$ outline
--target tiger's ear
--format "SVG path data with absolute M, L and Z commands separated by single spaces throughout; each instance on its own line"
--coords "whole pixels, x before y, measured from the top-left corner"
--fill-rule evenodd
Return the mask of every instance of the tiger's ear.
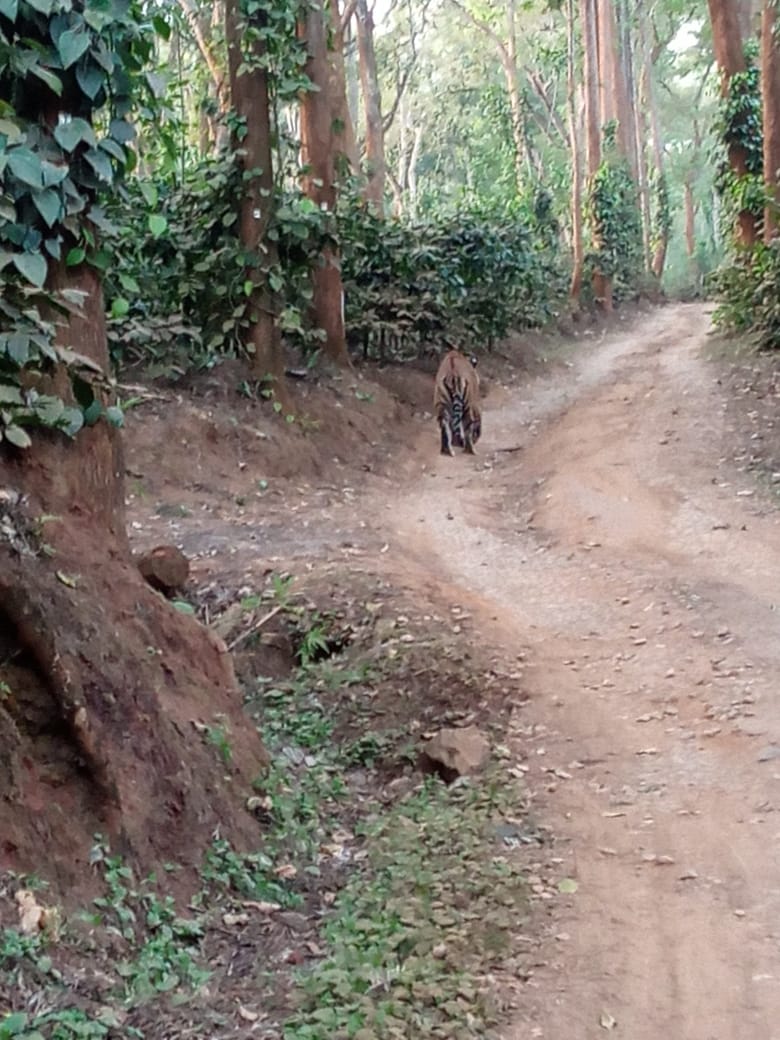
M 471 363 L 472 367 L 476 368 L 478 364 L 478 359 L 475 355 L 471 355 L 469 359 L 470 363 Z

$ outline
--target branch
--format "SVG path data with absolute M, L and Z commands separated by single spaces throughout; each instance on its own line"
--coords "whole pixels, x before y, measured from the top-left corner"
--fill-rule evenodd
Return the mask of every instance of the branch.
M 508 61 L 510 57 L 506 44 L 488 24 L 475 16 L 458 0 L 449 0 L 449 3 L 464 15 L 473 25 L 490 38 L 498 49 L 502 57 L 502 61 Z
M 211 75 L 216 91 L 218 99 L 222 104 L 224 100 L 224 73 L 219 67 L 213 53 L 211 43 L 205 35 L 196 10 L 191 0 L 179 0 L 179 3 Z
M 341 33 L 345 32 L 351 19 L 354 14 L 357 4 L 357 0 L 349 0 L 341 15 L 339 28 Z
M 553 103 L 549 97 L 544 84 L 538 71 L 530 67 L 527 74 L 530 82 L 533 87 L 535 92 L 542 102 L 547 112 L 551 124 L 564 142 L 568 139 L 565 129 L 559 115 L 556 111 Z

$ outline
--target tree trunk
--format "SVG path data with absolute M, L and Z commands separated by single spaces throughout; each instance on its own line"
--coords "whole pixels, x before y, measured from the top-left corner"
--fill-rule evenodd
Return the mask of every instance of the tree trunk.
M 761 30 L 761 84 L 763 119 L 763 155 L 764 177 L 769 203 L 765 209 L 764 222 L 764 237 L 767 244 L 778 235 L 778 206 L 780 202 L 780 43 L 777 35 L 778 31 L 776 5 L 775 0 L 764 0 Z
M 233 143 L 245 178 L 239 213 L 239 238 L 245 255 L 246 275 L 254 287 L 249 298 L 246 313 L 248 320 L 244 344 L 249 355 L 252 377 L 266 383 L 279 401 L 285 402 L 284 363 L 278 320 L 278 302 L 269 285 L 268 271 L 276 262 L 276 246 L 266 237 L 272 213 L 274 187 L 271 142 L 272 134 L 267 75 L 262 64 L 264 53 L 259 33 L 248 37 L 246 22 L 240 6 L 242 0 L 227 0 L 225 7 L 225 27 L 231 96 L 236 117 L 243 122 L 244 136 Z
M 685 214 L 685 255 L 692 267 L 696 256 L 696 204 L 694 200 L 694 172 L 690 171 L 686 176 L 683 185 L 683 203 Z
M 366 0 L 357 0 L 356 8 L 357 34 L 361 82 L 366 126 L 365 149 L 367 183 L 365 191 L 366 200 L 378 214 L 383 215 L 386 175 L 386 166 L 383 123 L 381 111 L 381 100 L 374 43 L 374 31 L 373 18 Z
M 331 106 L 327 93 L 329 70 L 326 31 L 322 9 L 310 8 L 298 28 L 306 40 L 308 58 L 305 70 L 315 89 L 302 94 L 300 107 L 301 121 L 301 145 L 304 170 L 302 181 L 305 193 L 321 210 L 333 214 L 336 202 L 333 124 Z M 338 252 L 333 246 L 326 246 L 322 251 L 319 264 L 313 271 L 313 290 L 312 315 L 316 325 L 325 332 L 324 350 L 330 359 L 342 365 L 349 365 L 344 326 L 343 291 Z
M 656 184 L 661 185 L 665 178 L 665 162 L 663 140 L 654 85 L 652 59 L 644 0 L 640 0 L 638 8 L 643 69 L 642 76 L 644 109 L 649 125 Z M 668 246 L 668 233 L 665 227 L 659 227 L 659 233 L 653 245 L 650 270 L 659 281 L 663 274 Z
M 357 174 L 360 168 L 359 151 L 355 135 L 354 126 L 347 98 L 346 73 L 344 54 L 344 35 L 339 0 L 329 0 L 330 25 L 332 45 L 328 53 L 329 63 L 328 96 L 331 100 L 334 144 L 338 174 Z
M 601 146 L 599 88 L 599 74 L 596 0 L 580 0 L 580 17 L 583 41 L 583 70 L 585 113 L 587 170 L 589 176 L 593 176 L 598 169 L 601 159 Z
M 631 29 L 631 19 L 627 7 L 626 0 L 619 0 L 616 8 L 617 60 L 615 74 L 618 96 L 619 140 L 621 144 L 621 151 L 627 160 L 635 184 L 639 179 L 639 160 L 637 144 L 636 91 L 634 68 L 634 50 Z
M 572 172 L 571 216 L 572 224 L 572 248 L 573 260 L 570 287 L 570 301 L 574 312 L 579 311 L 583 276 L 584 252 L 582 182 L 582 152 L 577 123 L 576 98 L 577 91 L 575 63 L 576 59 L 576 23 L 575 0 L 567 0 L 567 113 Z
M 746 65 L 740 21 L 740 4 L 734 0 L 708 0 L 715 57 L 721 73 L 721 96 L 728 97 L 731 76 L 746 70 Z M 756 242 L 758 233 L 756 216 L 744 209 L 738 214 L 737 242 L 747 248 Z M 734 176 L 741 177 L 747 176 L 747 158 L 744 148 L 735 141 L 728 144 L 728 161 Z
M 102 419 L 70 441 L 60 434 L 38 433 L 31 448 L 22 452 L 4 446 L 0 453 L 3 523 L 0 536 L 0 708 L 0 767 L 4 767 L 0 803 L 0 868 L 46 874 L 70 899 L 89 881 L 89 852 L 98 831 L 143 874 L 169 860 L 196 868 L 215 828 L 245 848 L 258 845 L 257 825 L 242 807 L 251 782 L 266 761 L 257 733 L 244 715 L 229 656 L 222 642 L 148 588 L 132 562 L 125 530 L 123 453 L 120 434 Z M 108 366 L 102 290 L 93 268 L 70 269 L 55 267 L 47 288 L 84 291 L 84 310 L 58 327 L 59 345 L 76 350 L 106 373 Z M 233 758 L 227 766 L 203 740 L 197 727 L 212 723 L 216 714 L 224 715 Z M 45 381 L 59 396 L 70 397 L 70 378 L 62 368 Z

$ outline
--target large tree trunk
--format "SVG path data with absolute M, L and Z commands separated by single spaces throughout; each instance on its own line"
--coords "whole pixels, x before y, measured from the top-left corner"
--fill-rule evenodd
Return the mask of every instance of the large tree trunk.
M 721 73 L 721 93 L 723 97 L 728 97 L 731 77 L 746 70 L 746 65 L 740 19 L 740 0 L 708 0 L 715 57 Z M 746 209 L 737 214 L 737 239 L 740 245 L 747 247 L 755 243 L 758 233 L 756 216 Z M 744 177 L 748 172 L 746 151 L 736 140 L 728 144 L 728 162 L 735 177 Z
M 278 302 L 269 284 L 268 270 L 276 261 L 276 245 L 266 237 L 272 213 L 274 185 L 271 144 L 272 134 L 267 75 L 262 65 L 263 45 L 255 34 L 245 52 L 242 45 L 245 32 L 245 19 L 240 8 L 241 0 L 227 0 L 225 7 L 225 24 L 231 96 L 236 116 L 243 121 L 244 135 L 233 143 L 245 176 L 239 211 L 239 238 L 245 257 L 247 278 L 253 282 L 254 287 L 248 299 L 245 344 L 253 377 L 266 383 L 278 399 L 285 401 L 284 364 L 278 319 Z
M 305 193 L 320 209 L 333 214 L 336 202 L 333 121 L 330 101 L 327 94 L 329 71 L 326 31 L 322 9 L 313 7 L 308 11 L 299 28 L 306 41 L 308 58 L 305 71 L 315 88 L 302 94 L 300 107 L 302 157 L 305 171 L 302 180 Z M 342 365 L 349 365 L 344 324 L 343 290 L 338 253 L 333 246 L 326 246 L 322 251 L 319 264 L 313 271 L 313 292 L 312 311 L 315 324 L 325 332 L 324 350 L 330 359 Z
M 643 87 L 642 98 L 649 125 L 655 177 L 655 183 L 660 186 L 665 180 L 665 163 L 663 139 L 656 98 L 653 74 L 652 59 L 647 22 L 647 15 L 643 0 L 639 1 L 638 12 L 642 50 L 642 81 Z M 668 246 L 668 234 L 665 228 L 660 228 L 657 239 L 653 244 L 650 270 L 659 281 L 663 274 Z
M 359 151 L 355 135 L 354 126 L 347 98 L 346 73 L 344 54 L 344 28 L 339 0 L 328 0 L 332 46 L 329 51 L 329 64 L 328 95 L 330 99 L 333 119 L 334 148 L 337 155 L 337 174 L 357 174 L 360 168 Z
M 572 173 L 571 211 L 572 229 L 572 246 L 573 260 L 570 287 L 570 301 L 574 311 L 579 311 L 583 277 L 584 255 L 583 212 L 583 192 L 582 151 L 577 119 L 576 46 L 576 23 L 575 0 L 567 0 L 567 106 L 568 128 Z
M 119 433 L 102 420 L 70 441 L 60 434 L 39 433 L 28 451 L 0 450 L 0 679 L 5 694 L 0 699 L 0 869 L 46 874 L 71 899 L 89 880 L 89 855 L 96 831 L 143 873 L 169 860 L 196 868 L 215 828 L 245 848 L 257 845 L 257 826 L 242 806 L 251 783 L 266 760 L 256 731 L 246 718 L 225 645 L 150 589 L 131 560 L 125 529 L 123 447 Z M 101 286 L 93 268 L 54 270 L 48 288 L 84 291 L 84 310 L 59 328 L 59 344 L 77 351 L 107 373 L 108 362 Z M 229 728 L 232 760 L 227 766 L 203 740 L 199 730 L 219 713 Z M 63 369 L 48 381 L 55 392 L 69 397 L 70 381 Z
M 357 0 L 356 8 L 357 34 L 361 81 L 365 116 L 365 148 L 367 184 L 365 191 L 365 199 L 379 214 L 383 214 L 386 176 L 386 164 L 384 140 L 384 129 L 381 111 L 381 100 L 374 43 L 374 31 L 373 18 L 366 0 Z
M 583 73 L 585 98 L 586 148 L 589 182 L 596 175 L 601 162 L 601 127 L 604 114 L 609 112 L 611 103 L 604 90 L 602 78 L 599 26 L 599 0 L 580 0 L 580 15 L 583 40 Z M 592 281 L 596 304 L 609 313 L 613 308 L 611 278 L 596 266 Z M 594 234 L 593 246 L 597 249 L 600 243 Z
M 763 118 L 763 155 L 764 177 L 770 204 L 765 208 L 764 225 L 764 237 L 767 244 L 778 235 L 778 220 L 777 209 L 780 204 L 780 44 L 777 37 L 778 27 L 775 0 L 764 0 L 761 30 L 761 83 Z

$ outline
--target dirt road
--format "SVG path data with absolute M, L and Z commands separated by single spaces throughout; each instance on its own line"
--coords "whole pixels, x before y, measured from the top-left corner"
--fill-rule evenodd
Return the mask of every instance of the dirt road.
M 660 309 L 630 332 L 584 349 L 569 372 L 506 394 L 486 411 L 481 458 L 439 459 L 432 430 L 405 472 L 406 492 L 381 513 L 397 566 L 468 604 L 486 641 L 527 657 L 525 685 L 532 699 L 516 711 L 516 752 L 526 761 L 539 812 L 557 833 L 553 867 L 577 882 L 577 892 L 558 900 L 543 961 L 523 991 L 524 1010 L 505 1039 L 587 1040 L 608 1032 L 638 1040 L 780 1040 L 780 631 L 780 515 L 751 481 L 722 457 L 727 439 L 723 401 L 713 368 L 699 358 L 709 321 L 699 305 Z

